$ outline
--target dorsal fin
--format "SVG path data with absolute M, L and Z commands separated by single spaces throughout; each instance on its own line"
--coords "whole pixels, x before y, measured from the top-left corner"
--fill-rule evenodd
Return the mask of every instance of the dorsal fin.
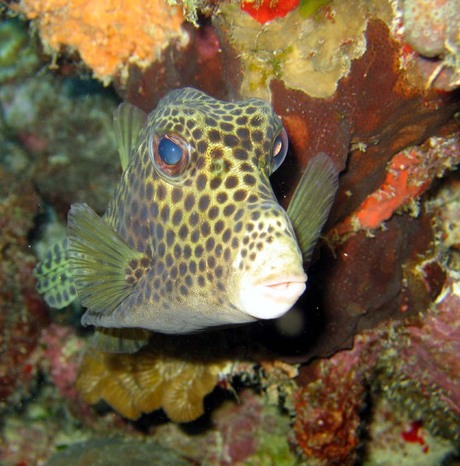
M 144 125 L 148 115 L 138 108 L 126 102 L 120 104 L 114 114 L 114 125 L 116 141 L 122 167 L 123 171 L 125 171 L 128 165 L 131 153 L 136 146 L 140 130 Z
M 127 270 L 133 262 L 138 263 L 146 256 L 127 245 L 119 235 L 85 203 L 72 205 L 68 215 L 68 232 L 69 244 L 68 249 L 70 268 L 81 301 L 91 314 L 107 314 L 113 312 L 132 291 L 135 284 L 127 280 Z
M 327 218 L 335 196 L 338 186 L 338 172 L 329 157 L 325 153 L 320 153 L 310 160 L 303 175 L 295 191 L 288 207 L 287 212 L 292 222 L 303 257 L 305 263 L 309 262 L 322 228 Z

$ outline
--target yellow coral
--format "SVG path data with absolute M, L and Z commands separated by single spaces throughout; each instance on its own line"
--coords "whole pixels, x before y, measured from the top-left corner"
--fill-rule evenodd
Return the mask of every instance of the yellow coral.
M 365 0 L 333 0 L 313 17 L 303 17 L 304 6 L 294 10 L 287 15 L 262 25 L 232 2 L 224 3 L 220 6 L 220 16 L 216 19 L 229 42 L 235 50 L 241 63 L 242 75 L 241 87 L 239 91 L 242 97 L 259 97 L 270 100 L 270 81 L 274 79 L 282 80 L 286 87 L 299 90 L 315 98 L 329 98 L 335 93 L 338 82 L 350 72 L 352 61 L 359 58 L 364 54 L 367 45 L 365 35 L 368 18 L 374 16 L 387 21 L 391 20 L 391 6 L 388 0 L 380 2 L 369 2 Z
M 204 413 L 203 398 L 214 389 L 227 362 L 201 361 L 186 360 L 160 345 L 163 350 L 158 350 L 150 346 L 136 354 L 111 354 L 92 350 L 86 353 L 81 364 L 77 385 L 78 390 L 86 402 L 93 404 L 103 399 L 124 417 L 134 420 L 140 417 L 142 413 L 148 413 L 160 408 L 164 410 L 170 419 L 175 422 L 190 422 Z
M 89 2 L 81 0 L 21 0 L 20 8 L 29 18 L 36 20 L 41 38 L 46 48 L 51 51 L 57 51 L 63 46 L 77 50 L 84 61 L 93 71 L 95 76 L 106 83 L 110 82 L 114 75 L 119 73 L 126 78 L 128 65 L 134 63 L 142 67 L 146 67 L 159 58 L 161 52 L 175 37 L 186 43 L 189 37 L 180 29 L 184 19 L 181 8 L 168 5 L 166 0 L 97 0 Z

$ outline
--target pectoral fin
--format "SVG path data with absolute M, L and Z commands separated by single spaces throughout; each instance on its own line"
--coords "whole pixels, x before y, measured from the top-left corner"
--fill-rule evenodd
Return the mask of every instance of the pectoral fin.
M 85 324 L 85 318 L 88 314 L 95 315 L 109 314 L 115 310 L 124 299 L 132 292 L 135 285 L 132 281 L 128 280 L 127 273 L 130 264 L 140 262 L 145 256 L 126 244 L 120 236 L 100 217 L 86 204 L 73 204 L 68 214 L 68 232 L 69 244 L 68 249 L 70 268 L 78 293 L 83 305 L 89 309 L 81 321 Z
M 68 254 L 68 243 L 67 238 L 54 244 L 48 252 L 43 260 L 37 264 L 32 274 L 37 278 L 36 289 L 42 295 L 47 304 L 51 307 L 57 309 L 61 309 L 67 306 L 77 298 L 77 292 L 70 269 Z
M 288 208 L 287 212 L 292 222 L 303 257 L 305 263 L 309 262 L 320 233 L 329 214 L 338 186 L 338 172 L 329 157 L 325 153 L 320 153 L 310 160 L 302 177 L 294 193 Z

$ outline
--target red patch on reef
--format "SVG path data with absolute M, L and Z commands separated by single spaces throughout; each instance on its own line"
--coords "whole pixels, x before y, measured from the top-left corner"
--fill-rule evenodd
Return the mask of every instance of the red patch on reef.
M 265 0 L 259 1 L 258 0 L 251 2 L 243 2 L 241 5 L 241 9 L 249 14 L 260 23 L 264 24 L 274 19 L 283 17 L 285 16 L 299 5 L 299 0 Z
M 420 445 L 424 445 L 425 443 L 424 439 L 420 434 L 420 429 L 422 428 L 422 424 L 421 421 L 413 421 L 411 424 L 410 429 L 407 431 L 403 431 L 401 434 L 402 438 L 407 442 L 412 443 L 419 443 Z

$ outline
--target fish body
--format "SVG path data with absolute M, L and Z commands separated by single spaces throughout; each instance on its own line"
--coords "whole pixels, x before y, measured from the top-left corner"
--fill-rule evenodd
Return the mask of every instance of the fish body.
M 278 203 L 268 179 L 283 161 L 287 151 L 288 140 L 280 119 L 269 104 L 257 98 L 236 102 L 221 102 L 193 88 L 174 90 L 160 101 L 156 109 L 148 116 L 128 104 L 123 104 L 116 117 L 116 130 L 124 173 L 102 219 L 85 204 L 72 204 L 68 218 L 68 237 L 60 250 L 58 246 L 45 261 L 37 267 L 38 287 L 52 306 L 63 307 L 77 293 L 87 310 L 82 319 L 82 324 L 108 328 L 136 328 L 168 333 L 187 333 L 211 327 L 280 317 L 289 310 L 304 291 L 307 278 L 303 265 L 311 254 L 332 203 L 337 185 L 337 172 L 325 154 L 316 157 L 307 169 L 288 209 L 295 222 Z M 65 278 L 64 292 L 60 287 L 59 274 Z

